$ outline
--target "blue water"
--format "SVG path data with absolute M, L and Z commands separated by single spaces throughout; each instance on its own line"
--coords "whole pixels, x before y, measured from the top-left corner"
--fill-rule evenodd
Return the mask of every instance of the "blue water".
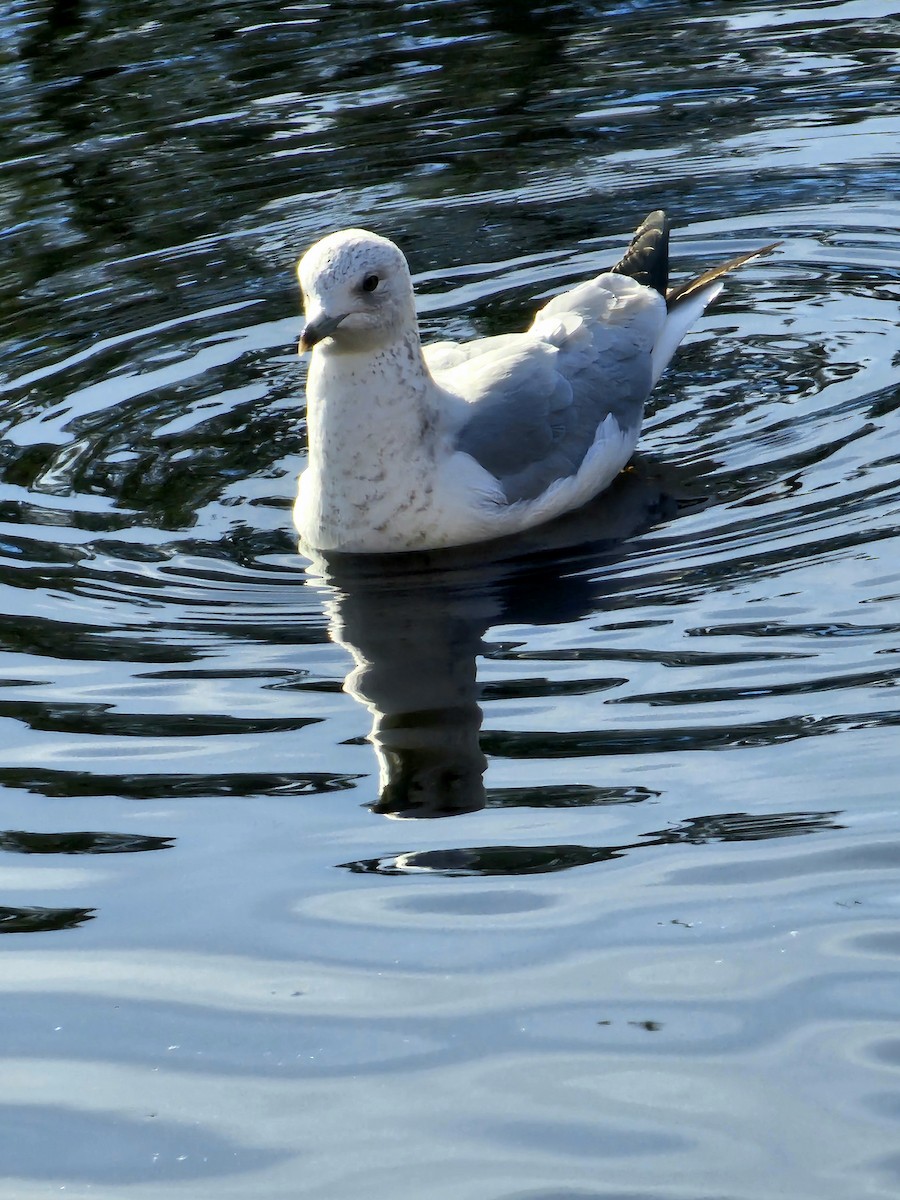
M 828 3 L 435 3 L 17 0 L 0 17 L 0 932 L 0 1200 L 222 1200 L 368 1197 L 383 1200 L 851 1200 L 900 1196 L 900 816 L 897 799 L 900 650 L 900 2 Z M 609 493 L 563 523 L 492 550 L 311 567 L 296 551 L 289 511 L 305 452 L 295 259 L 329 229 L 359 222 L 399 241 L 412 263 L 426 338 L 483 336 L 521 327 L 538 300 L 613 261 L 646 211 L 670 211 L 674 278 L 778 238 L 781 249 L 736 273 L 651 397 L 638 456 Z

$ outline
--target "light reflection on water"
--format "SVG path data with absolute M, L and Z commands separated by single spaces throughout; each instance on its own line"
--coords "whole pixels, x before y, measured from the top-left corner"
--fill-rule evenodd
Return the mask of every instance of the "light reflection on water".
M 0 931 L 4 938 L 0 1198 L 157 1196 L 160 1183 L 186 1197 L 344 1195 L 633 1200 L 833 1200 L 898 1193 L 897 889 L 898 443 L 897 306 L 900 276 L 894 4 L 684 7 L 513 3 L 156 5 L 29 1 L 0 14 L 3 245 L 0 398 Z M 288 512 L 303 450 L 293 259 L 326 228 L 362 222 L 400 240 L 414 265 L 427 337 L 477 337 L 517 327 L 539 299 L 611 261 L 643 213 L 662 204 L 674 215 L 673 268 L 686 271 L 778 237 L 782 250 L 738 273 L 653 395 L 633 468 L 581 515 L 499 547 L 383 563 L 335 559 L 308 567 L 295 553 Z

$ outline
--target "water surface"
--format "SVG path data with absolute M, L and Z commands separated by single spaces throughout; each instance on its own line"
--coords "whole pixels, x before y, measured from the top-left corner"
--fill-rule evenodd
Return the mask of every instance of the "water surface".
M 0 14 L 0 342 L 0 842 L 2 1199 L 85 1198 L 366 1196 L 396 1200 L 827 1200 L 900 1196 L 900 822 L 896 800 L 900 600 L 900 233 L 900 3 L 633 3 L 156 3 L 19 0 Z M 782 248 L 737 273 L 654 392 L 633 466 L 582 514 L 501 547 L 374 564 L 339 558 L 311 569 L 295 550 L 289 510 L 305 450 L 294 261 L 318 235 L 357 222 L 397 239 L 410 257 L 427 338 L 483 336 L 520 327 L 538 300 L 613 261 L 646 211 L 670 210 L 675 277 L 778 238 Z

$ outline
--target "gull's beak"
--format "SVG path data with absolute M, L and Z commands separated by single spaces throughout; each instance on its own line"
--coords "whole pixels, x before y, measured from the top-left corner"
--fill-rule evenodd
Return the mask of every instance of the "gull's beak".
M 330 336 L 344 319 L 347 313 L 336 317 L 330 317 L 322 313 L 314 315 L 312 319 L 307 322 L 301 333 L 299 343 L 299 352 L 303 353 L 311 349 L 326 337 Z

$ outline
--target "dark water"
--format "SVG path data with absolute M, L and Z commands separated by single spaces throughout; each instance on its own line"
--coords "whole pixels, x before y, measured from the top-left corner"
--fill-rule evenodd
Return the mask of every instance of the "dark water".
M 0 1198 L 356 1198 L 404 1200 L 837 1200 L 900 1196 L 900 816 L 897 799 L 900 656 L 900 3 L 471 3 L 11 1 L 0 14 L 0 313 L 0 812 L 0 1013 Z M 295 553 L 289 510 L 304 448 L 294 259 L 329 228 L 360 222 L 401 241 L 416 275 L 427 336 L 477 336 L 517 328 L 538 298 L 611 261 L 646 211 L 664 205 L 674 218 L 673 263 L 684 272 L 779 237 L 782 249 L 736 275 L 654 394 L 634 467 L 585 513 L 490 556 L 460 553 L 376 566 L 341 560 L 316 573 Z

